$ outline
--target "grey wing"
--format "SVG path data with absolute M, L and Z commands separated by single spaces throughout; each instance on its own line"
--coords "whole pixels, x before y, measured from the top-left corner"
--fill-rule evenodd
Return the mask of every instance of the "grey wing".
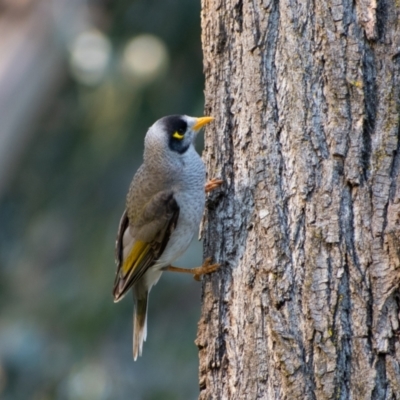
M 176 226 L 179 215 L 179 207 L 173 195 L 173 192 L 160 192 L 151 199 L 146 205 L 141 213 L 139 218 L 133 223 L 129 219 L 127 211 L 124 212 L 120 222 L 116 245 L 116 256 L 117 270 L 113 292 L 115 301 L 120 300 L 126 293 L 144 274 L 159 259 L 168 243 L 170 237 Z

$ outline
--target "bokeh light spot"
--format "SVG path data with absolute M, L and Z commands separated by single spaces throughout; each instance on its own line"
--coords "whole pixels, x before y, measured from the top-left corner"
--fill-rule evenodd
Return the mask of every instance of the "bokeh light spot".
M 135 37 L 130 40 L 125 47 L 122 60 L 124 72 L 137 84 L 147 84 L 152 82 L 164 73 L 168 65 L 168 51 L 163 41 L 162 41 L 156 36 L 148 34 L 143 34 Z
M 96 30 L 91 30 L 81 33 L 76 37 L 71 46 L 70 66 L 72 75 L 79 82 L 88 85 L 95 85 L 101 82 L 104 78 L 107 71 L 107 68 L 110 62 L 112 49 L 111 44 L 107 36 Z
M 111 390 L 111 382 L 108 380 L 106 372 L 102 366 L 91 363 L 88 363 L 73 371 L 68 380 L 67 387 L 67 397 L 72 400 L 99 400 L 109 398 Z

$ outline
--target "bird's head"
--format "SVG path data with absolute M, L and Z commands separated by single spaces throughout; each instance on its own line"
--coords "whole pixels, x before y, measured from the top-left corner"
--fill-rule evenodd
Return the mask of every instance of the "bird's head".
M 146 136 L 145 143 L 146 151 L 150 148 L 172 152 L 180 154 L 184 154 L 194 142 L 198 132 L 205 125 L 213 120 L 213 117 L 203 117 L 197 118 L 184 115 L 171 115 L 162 118 L 155 122 L 149 129 Z

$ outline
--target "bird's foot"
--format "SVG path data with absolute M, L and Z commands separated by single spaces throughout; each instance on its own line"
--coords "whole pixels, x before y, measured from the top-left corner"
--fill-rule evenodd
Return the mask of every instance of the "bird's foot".
M 216 263 L 215 264 L 211 264 L 211 257 L 207 257 L 209 258 L 206 258 L 202 266 L 194 268 L 193 269 L 194 279 L 198 281 L 200 281 L 200 277 L 203 275 L 211 273 L 216 271 L 220 266 L 220 264 Z
M 205 192 L 208 193 L 217 188 L 221 186 L 223 182 L 224 181 L 216 178 L 214 178 L 210 180 L 205 184 Z
M 167 271 L 184 273 L 188 273 L 192 274 L 195 280 L 200 281 L 200 277 L 203 275 L 208 274 L 214 272 L 219 268 L 220 264 L 216 263 L 217 264 L 211 264 L 211 256 L 204 261 L 203 265 L 195 268 L 183 268 L 171 266 L 166 267 L 165 270 Z

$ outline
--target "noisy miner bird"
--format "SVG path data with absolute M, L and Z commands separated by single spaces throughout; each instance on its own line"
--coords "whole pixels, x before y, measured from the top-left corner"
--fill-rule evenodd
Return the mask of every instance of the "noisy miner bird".
M 150 127 L 145 138 L 144 160 L 133 179 L 128 192 L 125 211 L 120 222 L 116 245 L 116 257 L 117 269 L 113 292 L 115 302 L 119 302 L 132 287 L 134 309 L 133 356 L 135 360 L 142 354 L 143 343 L 146 339 L 147 331 L 147 303 L 150 290 L 158 281 L 163 271 L 167 270 L 171 271 L 191 273 L 198 279 L 200 275 L 212 272 L 218 268 L 218 264 L 211 265 L 208 258 L 201 267 L 189 269 L 170 266 L 188 247 L 193 237 L 198 230 L 205 204 L 205 193 L 217 187 L 223 182 L 214 178 L 205 186 L 205 165 L 194 147 L 194 142 L 199 130 L 215 118 L 209 117 L 196 118 L 183 115 L 172 115 L 161 118 Z

